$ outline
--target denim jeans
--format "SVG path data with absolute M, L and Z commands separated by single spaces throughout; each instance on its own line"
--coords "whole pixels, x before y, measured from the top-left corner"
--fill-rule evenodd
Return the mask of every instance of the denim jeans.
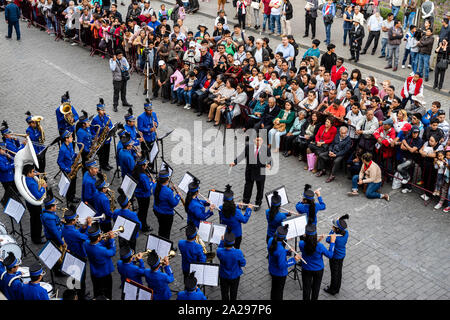
M 410 52 L 411 54 L 410 49 L 406 49 L 405 47 L 404 57 L 403 55 L 402 65 L 406 65 L 405 64 L 409 54 L 410 58 L 409 64 L 413 64 L 411 63 L 412 61 L 412 59 L 410 54 Z
M 393 14 L 394 15 L 394 19 L 396 18 L 399 12 L 400 8 L 400 6 L 392 6 L 391 11 Z
M 17 22 L 8 22 L 8 33 L 7 37 L 10 38 L 11 38 L 12 34 L 13 26 L 16 32 L 16 34 L 18 41 L 21 37 L 19 21 L 15 21 Z
M 417 70 L 418 63 L 418 59 L 419 53 L 417 52 L 412 52 L 411 50 L 410 55 L 411 67 L 413 72 L 415 73 Z
M 270 30 L 271 32 L 275 32 L 275 24 L 277 24 L 277 33 L 280 34 L 281 34 L 281 26 L 280 15 L 270 15 Z
M 388 38 L 381 38 L 381 55 L 386 57 L 388 56 L 388 52 L 386 52 L 386 48 L 388 43 Z
M 184 100 L 186 103 L 187 104 L 191 105 L 192 103 L 192 96 L 193 90 L 191 89 L 192 90 L 185 91 L 183 92 Z
M 381 194 L 380 194 L 377 192 L 376 192 L 381 186 L 381 182 L 377 183 L 369 183 L 366 190 L 366 194 L 367 198 L 373 199 L 374 198 L 381 198 Z M 354 175 L 352 179 L 352 190 L 358 190 L 358 187 L 359 175 Z
M 45 17 L 45 22 L 46 20 L 47 27 L 49 31 L 53 31 L 53 26 L 52 19 L 47 17 Z
M 332 24 L 326 24 L 324 21 L 325 26 L 326 36 L 326 41 L 324 41 L 328 44 L 330 44 L 331 32 L 331 28 Z
M 351 29 L 348 29 L 344 27 L 343 43 L 345 46 L 347 37 L 348 37 L 348 40 L 350 44 L 350 34 L 349 34 Z M 328 35 L 327 38 L 328 40 Z
M 270 28 L 270 15 L 263 14 L 263 21 L 262 30 L 265 31 L 266 29 L 266 25 L 267 23 L 269 30 Z
M 411 25 L 413 24 L 414 18 L 416 13 L 415 12 L 411 12 L 409 16 L 408 15 L 408 19 L 406 19 L 406 15 L 404 15 L 404 17 L 403 26 L 405 30 Z
M 275 138 L 275 148 L 278 149 L 280 145 L 280 140 L 281 136 L 285 135 L 286 134 L 286 130 L 282 132 L 281 132 L 276 129 L 273 128 L 269 130 L 268 138 L 269 137 L 268 141 L 272 146 L 272 141 L 274 136 Z
M 429 67 L 430 55 L 424 54 L 419 53 L 418 64 L 417 72 L 419 73 L 421 77 L 429 78 Z M 425 73 L 423 73 L 423 68 L 425 68 Z

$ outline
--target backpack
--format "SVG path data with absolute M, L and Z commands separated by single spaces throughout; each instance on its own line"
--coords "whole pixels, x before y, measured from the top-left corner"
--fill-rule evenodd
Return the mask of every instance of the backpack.
M 177 21 L 178 17 L 178 12 L 179 8 L 178 6 L 174 8 L 173 7 L 172 11 L 169 16 L 170 16 L 170 20 L 174 21 L 175 22 Z

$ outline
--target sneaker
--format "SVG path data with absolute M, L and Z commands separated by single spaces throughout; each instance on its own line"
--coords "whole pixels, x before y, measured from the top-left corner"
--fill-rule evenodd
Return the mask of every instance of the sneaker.
M 450 206 L 449 206 L 445 208 L 444 207 L 443 212 L 447 213 L 450 212 Z
M 426 194 L 422 194 L 424 195 L 421 195 L 421 197 L 424 201 L 428 201 L 430 199 Z
M 407 184 L 409 181 L 410 180 L 404 179 L 400 182 L 403 184 Z
M 404 69 L 405 69 L 405 65 L 402 65 L 401 68 Z
M 408 64 L 407 68 L 411 69 L 412 66 L 409 64 Z
M 440 202 L 438 203 L 434 206 L 434 209 L 441 209 L 442 208 L 442 204 Z
M 412 192 L 412 190 L 408 188 L 404 188 L 403 190 L 402 188 L 402 193 L 404 193 L 404 194 Z
M 191 109 L 191 108 L 190 104 L 187 104 L 184 108 L 188 110 Z
M 381 197 L 384 199 L 389 202 L 390 201 L 390 197 L 389 194 L 385 194 Z
M 77 44 L 78 43 L 74 42 L 70 45 L 72 46 L 76 46 Z
M 353 192 L 348 192 L 347 195 L 350 196 L 357 196 L 360 194 L 356 191 L 351 191 Z

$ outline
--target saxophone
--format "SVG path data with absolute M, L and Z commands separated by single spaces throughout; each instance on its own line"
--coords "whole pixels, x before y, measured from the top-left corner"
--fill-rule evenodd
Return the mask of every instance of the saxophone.
M 115 211 L 116 210 L 115 197 L 115 192 L 112 190 L 108 188 L 106 192 L 106 194 L 108 197 L 110 201 L 110 208 L 111 212 Z M 107 177 L 104 173 L 102 174 L 105 182 L 107 181 Z
M 205 244 L 201 238 L 200 238 L 198 234 L 197 235 L 195 239 L 195 242 L 201 245 L 202 247 L 203 252 L 206 256 L 206 262 L 211 264 L 216 254 L 217 253 L 213 252 L 214 251 L 208 252 L 208 251 Z
M 80 161 L 81 159 L 82 152 L 84 148 L 84 144 L 80 142 L 78 143 L 82 145 L 82 147 L 79 151 L 79 152 L 72 165 L 70 173 L 68 174 L 68 178 L 71 180 L 76 177 L 78 171 L 82 166 L 82 161 Z
M 90 159 L 94 153 L 95 154 L 98 151 L 105 141 L 106 140 L 109 133 L 110 129 L 108 126 L 111 121 L 111 118 L 109 118 L 108 121 L 103 129 L 96 139 L 95 137 L 94 140 L 95 141 L 96 140 L 95 146 L 92 146 L 87 158 Z

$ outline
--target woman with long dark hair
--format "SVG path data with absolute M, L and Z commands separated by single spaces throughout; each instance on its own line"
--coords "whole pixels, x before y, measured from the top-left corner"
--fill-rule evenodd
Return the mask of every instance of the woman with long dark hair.
M 178 204 L 181 198 L 179 194 L 174 194 L 174 190 L 168 186 L 169 182 L 169 171 L 163 170 L 159 172 L 157 181 L 154 193 L 154 202 L 153 207 L 154 213 L 158 220 L 159 226 L 158 235 L 167 239 L 170 239 L 170 234 L 173 221 L 174 209 Z
M 284 226 L 279 226 L 276 231 L 275 235 L 268 240 L 269 266 L 269 272 L 272 278 L 271 300 L 283 300 L 283 294 L 286 277 L 288 274 L 288 268 L 296 264 L 301 258 L 298 254 L 296 256 L 287 260 L 286 258 L 290 250 L 285 249 L 285 241 L 289 225 Z
M 210 209 L 206 211 L 206 207 L 210 205 L 207 201 L 198 199 L 199 191 L 199 180 L 195 180 L 188 185 L 189 189 L 185 199 L 185 205 L 184 205 L 187 215 L 187 223 L 193 225 L 199 229 L 200 221 L 204 221 L 213 215 L 213 211 L 215 207 L 214 204 L 211 204 Z
M 297 203 L 296 208 L 297 212 L 301 214 L 307 214 L 308 223 L 315 225 L 317 224 L 317 212 L 320 210 L 325 210 L 326 206 L 322 199 L 321 195 L 319 190 L 314 191 L 310 190 L 312 185 L 305 184 L 303 196 L 303 199 Z M 315 194 L 318 198 L 318 203 L 314 202 Z
M 224 193 L 224 198 L 223 205 L 219 207 L 219 211 L 220 223 L 226 225 L 228 231 L 232 232 L 235 236 L 235 240 L 234 247 L 239 250 L 242 239 L 242 223 L 247 223 L 251 215 L 251 208 L 247 207 L 244 214 L 242 214 L 242 208 L 235 204 L 233 199 L 234 195 L 230 185 L 226 185 L 226 189 Z
M 142 224 L 142 232 L 149 232 L 153 230 L 147 223 L 147 217 L 150 201 L 150 197 L 154 191 L 155 185 L 155 181 L 150 178 L 146 172 L 148 164 L 148 160 L 144 158 L 138 159 L 135 167 L 132 173 L 133 178 L 138 182 L 134 194 L 138 203 L 138 216 L 139 220 Z
M 289 216 L 291 215 L 286 212 L 281 212 L 279 211 L 281 203 L 281 198 L 276 190 L 272 195 L 270 208 L 266 210 L 266 217 L 268 224 L 267 230 L 266 243 L 268 242 L 271 237 L 273 237 L 278 227 L 281 226 L 281 222 Z
M 336 234 L 330 234 L 330 245 L 328 251 L 323 244 L 318 241 L 316 227 L 314 224 L 308 224 L 305 229 L 305 239 L 299 242 L 299 246 L 303 259 L 306 263 L 302 262 L 302 272 L 303 294 L 303 300 L 317 300 L 319 295 L 322 278 L 324 270 L 323 255 L 331 259 L 333 256 L 335 246 Z

